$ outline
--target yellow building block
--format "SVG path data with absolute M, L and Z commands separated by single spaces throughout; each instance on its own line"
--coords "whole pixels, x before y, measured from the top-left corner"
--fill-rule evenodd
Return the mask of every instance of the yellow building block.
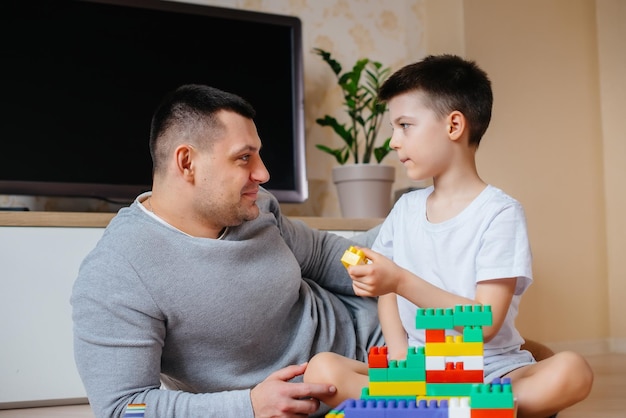
M 341 259 L 341 261 L 345 268 L 347 268 L 352 265 L 367 264 L 367 259 L 364 254 L 362 250 L 357 250 L 355 247 L 351 246 L 344 253 Z
M 426 343 L 425 346 L 425 356 L 483 356 L 484 352 L 484 344 L 481 342 L 464 342 L 462 336 L 446 336 L 446 342 Z
M 414 382 L 369 382 L 369 396 L 411 396 L 426 395 L 426 381 L 416 381 Z

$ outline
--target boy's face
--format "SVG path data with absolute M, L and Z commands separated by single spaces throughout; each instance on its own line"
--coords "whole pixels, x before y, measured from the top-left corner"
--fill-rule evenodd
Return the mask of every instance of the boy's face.
M 419 91 L 412 91 L 393 97 L 388 103 L 390 120 L 393 132 L 390 144 L 397 152 L 399 159 L 407 171 L 407 176 L 413 180 L 421 180 L 436 177 L 446 169 L 450 163 L 451 155 L 450 142 L 448 134 L 449 130 L 446 119 L 438 116 L 431 108 L 426 105 L 427 101 L 425 95 Z

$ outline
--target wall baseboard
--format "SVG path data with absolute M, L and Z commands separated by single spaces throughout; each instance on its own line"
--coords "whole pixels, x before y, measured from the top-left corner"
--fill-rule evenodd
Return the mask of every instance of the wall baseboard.
M 610 338 L 609 341 L 610 351 L 614 353 L 626 354 L 626 338 Z
M 564 351 L 574 351 L 584 356 L 591 355 L 598 355 L 612 353 L 626 354 L 626 338 L 609 338 L 605 339 L 585 340 L 555 342 L 546 342 L 545 344 L 555 352 Z

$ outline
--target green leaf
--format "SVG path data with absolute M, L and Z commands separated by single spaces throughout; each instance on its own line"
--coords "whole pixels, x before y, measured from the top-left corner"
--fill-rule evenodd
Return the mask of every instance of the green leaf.
M 339 75 L 342 69 L 342 68 L 341 64 L 332 58 L 330 53 L 321 49 L 317 48 L 314 48 L 313 51 L 314 52 L 320 56 L 321 56 L 323 60 L 327 63 L 336 75 Z
M 379 62 L 364 58 L 357 60 L 351 69 L 342 74 L 342 66 L 332 57 L 331 53 L 319 48 L 314 48 L 313 52 L 320 56 L 331 68 L 337 77 L 337 82 L 343 93 L 343 109 L 349 118 L 347 124 L 341 124 L 333 117 L 328 115 L 315 121 L 320 125 L 331 127 L 334 131 L 345 143 L 345 147 L 334 149 L 323 146 L 316 146 L 321 150 L 333 155 L 340 164 L 344 164 L 351 156 L 355 163 L 361 162 L 368 163 L 374 158 L 379 162 L 390 152 L 389 140 L 382 146 L 375 149 L 375 141 L 381 125 L 382 117 L 387 109 L 386 104 L 378 102 L 377 98 L 378 90 L 390 73 L 390 68 L 384 66 Z
M 322 151 L 334 156 L 339 164 L 343 165 L 347 161 L 347 157 L 349 156 L 348 148 L 346 147 L 339 149 L 332 149 L 324 145 L 320 144 L 316 144 L 316 147 Z
M 379 163 L 393 150 L 390 146 L 390 144 L 391 138 L 388 138 L 381 147 L 379 147 L 374 149 L 374 154 L 377 162 Z
M 353 145 L 354 139 L 352 134 L 351 129 L 346 129 L 345 125 L 340 123 L 333 117 L 327 115 L 323 118 L 317 119 L 316 122 L 321 126 L 329 126 L 333 129 L 335 133 L 339 135 L 349 147 Z

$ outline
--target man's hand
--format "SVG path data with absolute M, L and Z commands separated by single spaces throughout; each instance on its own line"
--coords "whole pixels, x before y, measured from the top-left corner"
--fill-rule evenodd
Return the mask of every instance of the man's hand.
M 315 412 L 319 408 L 320 402 L 316 399 L 320 396 L 332 394 L 337 390 L 334 386 L 327 384 L 293 383 L 289 382 L 292 378 L 303 374 L 306 369 L 306 364 L 289 366 L 273 373 L 251 390 L 251 400 L 255 418 L 304 417 Z

